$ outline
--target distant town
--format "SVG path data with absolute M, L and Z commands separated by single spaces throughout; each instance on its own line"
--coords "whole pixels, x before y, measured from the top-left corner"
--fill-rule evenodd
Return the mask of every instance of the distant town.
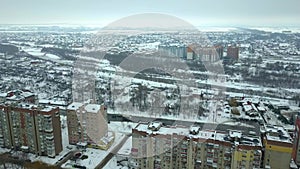
M 95 28 L 83 27 L 43 26 L 23 26 L 12 25 L 0 27 L 0 168 L 53 168 L 156 169 L 208 169 L 212 168 L 229 169 L 261 169 L 298 169 L 300 165 L 300 33 L 289 29 L 275 30 L 250 28 L 210 29 L 201 31 L 158 31 L 148 30 L 144 32 L 132 33 L 132 31 L 104 33 Z

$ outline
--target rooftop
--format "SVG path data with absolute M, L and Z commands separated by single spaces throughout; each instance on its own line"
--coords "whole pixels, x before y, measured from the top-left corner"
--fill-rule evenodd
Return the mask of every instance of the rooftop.
M 41 111 L 46 112 L 48 112 L 54 109 L 56 109 L 56 107 L 50 106 L 45 106 L 47 107 L 43 107 L 41 110 Z
M 88 104 L 85 106 L 85 110 L 89 113 L 98 113 L 100 110 L 101 109 L 101 105 L 95 104 Z
M 82 104 L 84 103 L 74 102 L 68 106 L 67 109 L 70 110 L 77 110 L 84 105 Z
M 67 102 L 62 100 L 55 100 L 41 99 L 40 101 L 39 99 L 39 104 L 46 104 L 55 105 L 59 105 L 63 106 L 67 105 Z
M 235 130 L 229 130 L 226 132 L 214 130 L 205 129 L 201 129 L 201 127 L 195 126 L 191 126 L 190 128 L 183 126 L 162 126 L 156 130 L 152 130 L 149 126 L 149 125 L 142 123 L 140 123 L 140 124 L 136 126 L 135 130 L 146 133 L 149 135 L 151 134 L 160 135 L 171 135 L 175 134 L 188 137 L 190 138 L 207 140 L 208 139 L 216 140 L 226 142 L 233 143 L 232 141 L 238 142 L 238 145 L 258 146 L 262 146 L 262 144 L 259 137 L 248 134 L 250 135 L 245 135 L 241 132 L 243 131 Z M 191 131 L 195 131 L 196 132 L 191 132 Z
M 288 143 L 292 143 L 292 140 L 289 134 L 282 126 L 272 125 L 273 126 L 269 125 L 267 125 L 263 128 L 262 129 L 264 133 L 265 131 L 266 135 L 266 139 L 272 141 L 283 142 Z

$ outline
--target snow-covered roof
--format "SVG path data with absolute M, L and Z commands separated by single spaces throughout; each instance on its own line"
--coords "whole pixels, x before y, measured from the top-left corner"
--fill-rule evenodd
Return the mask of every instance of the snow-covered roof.
M 85 110 L 89 113 L 98 113 L 100 110 L 101 109 L 101 105 L 95 104 L 88 104 L 85 106 Z
M 65 105 L 68 103 L 66 101 L 60 100 L 54 100 L 43 99 L 39 100 L 40 105 L 41 104 L 45 104 L 58 105 Z
M 267 110 L 263 107 L 259 106 L 256 108 L 260 111 L 265 111 Z
M 23 92 L 22 95 L 26 98 L 32 96 L 34 96 L 34 93 L 30 92 Z
M 191 126 L 190 129 L 190 133 L 194 133 L 197 134 L 199 132 L 200 128 L 201 127 L 195 126 Z
M 272 125 L 271 127 L 271 125 L 267 125 L 266 127 L 265 125 L 266 139 L 268 140 L 280 142 L 292 143 L 291 138 L 288 132 L 281 126 Z
M 253 109 L 251 105 L 244 104 L 246 105 L 243 105 L 245 112 L 247 112 Z
M 159 130 L 159 129 L 162 125 L 162 123 L 158 122 L 151 122 L 150 124 L 149 122 L 148 129 L 155 130 Z
M 84 103 L 74 102 L 68 106 L 67 109 L 70 110 L 77 110 L 84 105 L 82 104 Z
M 38 106 L 34 104 L 25 103 L 22 103 L 18 104 L 18 107 L 28 109 L 37 108 Z
M 210 139 L 222 141 L 226 142 L 230 142 L 227 138 L 228 136 L 233 137 L 237 137 L 242 139 L 238 144 L 242 145 L 245 144 L 251 146 L 261 146 L 262 144 L 259 138 L 257 137 L 253 137 L 247 136 L 248 140 L 243 142 L 242 132 L 237 130 L 231 130 L 228 135 L 228 133 L 220 132 L 213 130 L 201 130 L 199 127 L 199 132 L 195 134 L 196 133 L 190 133 L 190 128 L 196 129 L 196 126 L 188 128 L 183 126 L 174 126 L 170 127 L 166 126 L 160 127 L 159 130 L 154 131 L 148 128 L 147 124 L 140 123 L 140 124 L 136 126 L 135 130 L 147 133 L 148 134 L 172 135 L 175 134 L 184 136 L 197 139 Z M 251 140 L 255 140 L 256 141 L 251 141 Z
M 27 146 L 21 146 L 21 149 L 24 150 L 28 150 L 30 148 Z
M 230 132 L 229 130 L 229 136 L 233 138 L 237 137 L 235 138 L 241 138 L 242 136 L 242 132 L 240 131 L 231 130 Z
M 114 133 L 112 132 L 108 132 L 105 136 L 101 138 L 101 143 L 106 144 L 106 145 L 110 143 L 114 140 L 115 136 L 114 138 Z
M 41 111 L 46 112 L 48 112 L 56 108 L 51 106 L 46 106 L 48 107 L 43 107 L 45 108 L 41 109 Z

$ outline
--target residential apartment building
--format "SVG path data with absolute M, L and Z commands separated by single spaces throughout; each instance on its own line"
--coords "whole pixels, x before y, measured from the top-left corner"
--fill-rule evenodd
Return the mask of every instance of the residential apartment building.
M 293 145 L 292 140 L 290 136 L 286 130 L 281 126 L 274 126 L 268 125 L 262 128 L 263 138 L 263 144 L 265 149 L 264 156 L 264 160 L 263 164 L 265 168 L 277 169 L 290 168 L 292 153 Z
M 214 47 L 219 57 L 219 59 L 222 59 L 224 57 L 223 52 L 224 54 L 224 47 L 221 45 L 215 45 Z
M 4 105 L 0 105 L 0 146 L 11 149 L 19 150 L 45 156 L 54 157 L 62 151 L 62 141 L 59 108 L 49 107 L 39 107 L 35 105 L 31 104 L 24 104 L 20 104 Z
M 293 148 L 293 150 L 292 157 L 295 162 L 298 165 L 296 166 L 300 166 L 300 119 L 298 115 L 295 123 L 294 139 Z
M 67 122 L 68 130 L 69 144 L 73 144 L 74 145 L 78 143 L 79 142 L 84 142 L 84 138 L 82 134 L 81 133 L 83 130 L 77 117 L 77 112 L 83 109 L 83 103 L 75 103 L 75 102 L 71 104 L 67 107 Z
M 187 47 L 185 45 L 181 44 L 175 44 L 173 45 L 160 45 L 159 44 L 158 49 L 162 55 L 170 56 L 173 57 L 177 57 L 185 59 L 187 58 Z
M 94 146 L 95 148 L 101 143 L 102 146 L 103 140 L 102 138 L 106 136 L 111 137 L 108 133 L 107 124 L 107 120 L 105 106 L 103 105 L 94 104 L 80 103 L 74 102 L 67 107 L 67 119 L 68 127 L 69 143 L 74 145 L 78 143 L 87 143 L 90 145 Z
M 238 60 L 239 58 L 239 47 L 237 46 L 228 46 L 227 49 L 227 57 L 233 58 L 234 60 Z
M 200 58 L 198 59 L 204 62 L 215 62 L 220 60 L 223 56 L 223 47 L 221 46 L 209 46 L 207 47 L 201 47 L 197 52 L 197 58 Z
M 151 169 L 155 168 L 172 169 L 178 168 L 183 169 L 193 168 L 198 169 L 217 168 L 224 169 L 247 168 L 251 169 L 256 168 L 260 168 L 262 153 L 262 144 L 260 138 L 254 134 L 245 135 L 240 131 L 228 130 L 230 131 L 201 130 L 200 127 L 194 126 L 189 128 L 182 126 L 162 126 L 161 123 L 153 122 L 148 124 L 140 123 L 132 131 L 132 150 L 131 157 L 132 159 L 130 163 L 132 168 Z
M 181 45 L 177 44 L 179 45 L 159 45 L 158 48 L 162 53 L 162 54 L 166 54 L 170 56 L 175 56 L 188 60 L 199 60 L 205 62 L 214 62 L 220 60 L 223 56 L 223 50 L 224 52 L 223 46 L 219 45 L 211 46 L 196 46 L 190 45 L 192 46 Z

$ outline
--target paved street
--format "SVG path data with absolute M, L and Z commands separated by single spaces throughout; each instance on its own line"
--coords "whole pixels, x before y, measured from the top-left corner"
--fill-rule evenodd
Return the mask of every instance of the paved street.
M 125 143 L 130 136 L 131 135 L 125 135 L 125 136 L 119 144 L 114 147 L 111 151 L 101 162 L 96 168 L 97 169 L 102 169 L 111 159 L 121 148 Z

